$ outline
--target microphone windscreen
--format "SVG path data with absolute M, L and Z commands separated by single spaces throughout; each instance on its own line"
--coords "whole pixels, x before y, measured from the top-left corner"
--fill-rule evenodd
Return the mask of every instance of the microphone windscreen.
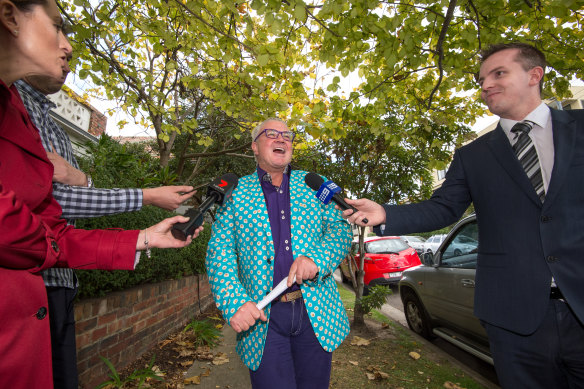
M 318 191 L 324 182 L 323 178 L 317 174 L 312 172 L 310 172 L 306 174 L 305 179 L 305 183 L 312 189 Z
M 228 173 L 220 177 L 226 181 L 235 188 L 238 184 L 238 178 L 239 178 L 236 174 L 232 173 Z

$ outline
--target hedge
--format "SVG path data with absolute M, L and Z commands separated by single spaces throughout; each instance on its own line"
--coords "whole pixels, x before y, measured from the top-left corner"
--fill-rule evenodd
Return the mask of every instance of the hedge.
M 178 279 L 185 276 L 205 273 L 204 260 L 211 229 L 209 224 L 205 224 L 204 232 L 188 246 L 181 249 L 152 249 L 152 255 L 149 260 L 143 252 L 138 265 L 134 271 L 117 270 L 113 271 L 91 270 L 75 270 L 80 284 L 78 298 L 100 297 L 111 291 L 121 290 L 145 283 L 154 283 L 169 279 Z M 85 219 L 77 221 L 77 228 L 90 229 L 121 228 L 128 229 L 143 229 L 175 214 L 152 206 L 146 206 L 142 211 L 91 219 Z

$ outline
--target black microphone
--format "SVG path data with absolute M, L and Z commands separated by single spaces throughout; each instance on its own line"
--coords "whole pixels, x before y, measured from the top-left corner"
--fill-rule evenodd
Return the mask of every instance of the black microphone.
M 173 236 L 177 239 L 186 240 L 188 236 L 192 235 L 196 229 L 203 224 L 205 212 L 209 210 L 215 203 L 219 203 L 219 205 L 224 205 L 231 195 L 233 191 L 237 186 L 238 182 L 238 176 L 232 173 L 227 173 L 211 182 L 207 189 L 207 196 L 204 202 L 196 209 L 192 208 L 185 212 L 184 216 L 189 217 L 189 221 L 182 223 L 177 223 L 173 226 L 171 231 Z
M 305 175 L 305 182 L 309 187 L 317 192 L 316 194 L 319 199 L 327 205 L 332 199 L 342 210 L 352 209 L 354 212 L 358 211 L 356 208 L 346 203 L 343 198 L 339 193 L 342 192 L 342 188 L 331 181 L 325 183 L 322 177 L 315 173 L 310 172 Z M 365 218 L 361 221 L 367 224 L 369 219 Z M 330 197 L 330 193 L 334 193 L 331 198 Z

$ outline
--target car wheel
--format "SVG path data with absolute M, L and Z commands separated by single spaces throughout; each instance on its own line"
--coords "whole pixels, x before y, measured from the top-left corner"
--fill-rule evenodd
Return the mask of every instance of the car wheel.
M 403 290 L 404 295 L 403 296 L 404 311 L 408 325 L 411 330 L 425 338 L 430 339 L 434 338 L 430 321 L 427 312 L 417 296 L 411 291 L 407 290 Z
M 370 292 L 370 289 L 368 285 L 364 285 L 363 288 L 363 296 L 368 296 Z
M 458 256 L 462 255 L 462 253 L 460 249 L 455 249 L 454 252 L 454 256 Z

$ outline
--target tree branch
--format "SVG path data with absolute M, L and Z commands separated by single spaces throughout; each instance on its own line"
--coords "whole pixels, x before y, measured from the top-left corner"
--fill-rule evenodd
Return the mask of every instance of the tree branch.
M 184 157 L 187 158 L 208 157 L 223 155 L 225 154 L 232 153 L 246 149 L 251 147 L 251 142 L 250 142 L 241 146 L 230 149 L 207 153 L 195 153 L 185 154 Z
M 447 11 L 445 19 L 442 25 L 441 31 L 437 42 L 436 47 L 438 54 L 438 60 L 439 78 L 437 83 L 431 93 L 428 99 L 427 108 L 430 109 L 432 103 L 433 97 L 437 91 L 442 81 L 444 74 L 443 64 L 444 54 L 444 50 L 443 46 L 450 23 L 452 21 L 455 8 L 456 8 L 457 0 L 451 0 Z
M 219 34 L 228 38 L 236 42 L 247 50 L 251 53 L 256 54 L 255 50 L 251 47 L 248 46 L 241 42 L 235 37 L 220 30 L 209 23 L 199 16 L 194 13 L 186 4 L 179 0 L 175 0 L 175 2 L 185 9 L 185 10 L 195 18 Z

